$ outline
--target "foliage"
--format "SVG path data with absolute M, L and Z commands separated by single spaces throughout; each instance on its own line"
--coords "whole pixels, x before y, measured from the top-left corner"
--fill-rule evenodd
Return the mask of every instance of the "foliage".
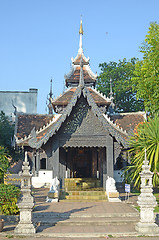
M 5 117 L 5 113 L 1 111 L 0 116 L 0 146 L 1 146 L 5 147 L 8 151 L 10 156 L 11 156 L 12 160 L 12 162 L 14 162 L 18 160 L 22 157 L 22 154 L 20 150 L 19 149 L 15 149 L 11 146 L 11 142 L 13 138 L 14 134 L 14 125 L 9 119 L 6 115 Z
M 135 68 L 135 64 L 137 60 L 136 58 L 132 58 L 129 62 L 124 58 L 123 60 L 119 60 L 119 63 L 113 62 L 106 63 L 106 62 L 99 64 L 100 69 L 101 67 L 101 72 L 98 78 L 97 83 L 97 89 L 104 94 L 109 97 L 110 89 L 110 77 L 112 80 L 112 86 L 114 94 L 114 102 L 116 106 L 116 111 L 121 112 L 125 112 L 142 111 L 143 109 L 143 103 L 141 100 L 137 100 L 136 97 L 136 92 L 132 90 L 132 84 L 131 79 L 134 75 L 133 76 L 133 72 Z
M 19 210 L 16 204 L 17 202 L 17 200 L 20 194 L 20 190 L 19 188 L 15 186 L 10 184 L 6 185 L 4 184 L 0 184 L 0 210 L 2 214 L 9 215 L 18 214 L 19 212 Z
M 0 146 L 4 146 L 5 147 L 10 148 L 11 144 L 11 140 L 14 134 L 14 124 L 10 122 L 7 116 L 5 116 L 5 113 L 1 111 L 0 116 Z
M 5 148 L 0 146 L 0 182 L 3 182 L 4 180 L 4 172 L 5 174 L 9 165 L 9 159 L 8 161 L 9 156 L 6 149 Z
M 144 104 L 145 110 L 149 112 L 152 116 L 156 113 L 158 113 L 159 115 L 159 86 L 158 88 L 159 82 L 159 24 L 155 23 L 152 23 L 149 28 L 148 34 L 146 36 L 145 41 L 140 49 L 140 52 L 143 53 L 143 60 L 136 63 L 135 68 L 134 75 L 136 75 L 132 78 L 133 86 L 134 84 L 133 90 L 134 88 L 137 92 L 137 98 L 141 98 L 144 100 Z
M 129 143 L 130 149 L 130 153 L 132 154 L 131 165 L 126 168 L 126 170 L 128 173 L 126 177 L 126 180 L 130 178 L 133 183 L 134 181 L 134 185 L 139 187 L 140 185 L 140 173 L 142 169 L 142 167 L 143 161 L 145 157 L 145 148 L 147 151 L 147 158 L 149 162 L 150 166 L 150 170 L 154 173 L 153 178 L 153 185 L 154 187 L 159 185 L 159 117 L 155 116 L 153 120 L 149 118 L 149 121 L 147 121 L 138 125 L 134 134 L 130 139 Z

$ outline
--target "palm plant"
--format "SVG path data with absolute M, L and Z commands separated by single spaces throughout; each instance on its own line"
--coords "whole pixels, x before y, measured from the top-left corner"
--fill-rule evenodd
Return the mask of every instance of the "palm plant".
M 145 155 L 145 148 L 147 151 L 147 158 L 149 162 L 150 168 L 150 170 L 154 173 L 153 178 L 153 185 L 154 187 L 159 186 L 159 117 L 155 116 L 154 119 L 148 119 L 150 120 L 139 124 L 136 129 L 133 136 L 131 137 L 130 138 L 129 143 L 129 147 L 130 147 L 129 151 L 131 154 L 131 165 L 126 168 L 126 180 L 129 179 L 134 183 L 134 186 L 139 187 L 140 185 L 140 173 L 142 169 L 142 166 Z

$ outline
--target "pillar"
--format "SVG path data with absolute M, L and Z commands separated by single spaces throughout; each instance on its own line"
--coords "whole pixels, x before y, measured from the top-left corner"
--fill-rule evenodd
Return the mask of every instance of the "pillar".
M 53 178 L 57 177 L 58 179 L 59 177 L 59 147 L 55 146 L 54 146 L 53 150 L 54 148 L 53 153 Z
M 113 138 L 110 136 L 108 137 L 107 146 L 106 156 L 107 160 L 107 176 L 112 177 L 113 179 L 114 175 L 114 157 L 113 142 Z
M 35 175 L 35 152 L 33 150 L 32 155 L 32 171 L 34 177 Z
M 38 150 L 36 152 L 36 176 L 40 175 L 39 174 L 40 166 L 40 154 Z

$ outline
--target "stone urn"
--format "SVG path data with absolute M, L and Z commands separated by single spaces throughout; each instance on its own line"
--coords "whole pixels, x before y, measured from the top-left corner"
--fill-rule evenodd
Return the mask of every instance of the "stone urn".
M 4 225 L 4 219 L 0 219 L 0 233 L 3 229 Z

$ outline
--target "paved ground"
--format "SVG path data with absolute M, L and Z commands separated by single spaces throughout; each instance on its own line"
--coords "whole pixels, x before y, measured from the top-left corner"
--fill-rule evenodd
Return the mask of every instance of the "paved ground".
M 63 225 L 51 226 L 45 225 L 37 227 L 38 234 L 34 237 L 24 237 L 25 240 L 30 240 L 38 238 L 38 239 L 43 240 L 80 240 L 84 239 L 87 240 L 96 240 L 111 239 L 118 240 L 116 239 L 125 240 L 134 240 L 139 238 L 138 234 L 132 237 L 129 234 L 129 238 L 126 234 L 124 238 L 122 232 L 125 232 L 125 228 L 128 233 L 133 234 L 134 230 L 134 226 L 128 223 L 128 224 L 124 226 L 116 224 L 111 225 L 109 224 L 101 226 L 91 224 L 88 226 L 84 226 L 79 225 L 78 228 L 79 237 L 69 237 L 69 232 L 76 233 L 77 231 L 77 226 L 71 225 L 68 227 L 66 223 L 70 220 L 70 216 L 74 221 L 78 221 L 78 218 L 82 216 L 83 219 L 85 219 L 89 216 L 90 217 L 97 217 L 97 222 L 100 217 L 105 218 L 114 213 L 114 220 L 117 215 L 126 216 L 130 214 L 134 214 L 135 216 L 136 210 L 132 209 L 132 204 L 136 206 L 137 197 L 132 194 L 129 199 L 129 203 L 111 203 L 103 201 L 99 202 L 74 202 L 64 201 L 57 203 L 47 203 L 45 202 L 48 190 L 49 189 L 40 189 L 39 191 L 35 190 L 34 193 L 36 204 L 34 210 L 34 220 L 41 219 L 45 222 L 45 217 L 48 221 L 54 217 L 58 218 L 62 216 L 65 224 Z M 0 240 L 11 238 L 17 240 L 21 237 L 14 237 L 14 229 L 15 225 L 5 225 L 3 233 L 0 234 Z M 92 233 L 101 232 L 103 237 L 92 237 L 88 235 L 88 237 L 82 237 L 82 235 L 88 232 Z M 158 240 L 159 236 L 157 237 L 146 237 L 140 236 L 140 240 Z M 61 234 L 61 238 L 58 238 L 51 236 L 52 233 L 57 234 Z M 114 234 L 118 234 L 116 238 L 112 237 L 112 231 Z M 121 194 L 123 200 L 125 199 L 125 195 Z
M 60 238 L 44 237 L 16 237 L 18 238 L 11 236 L 13 235 L 6 235 L 5 237 L 1 236 L 0 235 L 0 240 L 5 240 L 9 239 L 18 240 L 22 239 L 27 240 L 37 240 L 35 239 L 44 240 L 83 240 L 83 238 Z M 113 240 L 158 240 L 159 238 L 159 237 L 146 237 L 142 236 L 132 237 L 123 237 L 121 236 L 116 238 L 109 236 L 105 236 L 107 237 L 99 238 L 85 238 L 85 240 L 106 240 L 104 239 Z

